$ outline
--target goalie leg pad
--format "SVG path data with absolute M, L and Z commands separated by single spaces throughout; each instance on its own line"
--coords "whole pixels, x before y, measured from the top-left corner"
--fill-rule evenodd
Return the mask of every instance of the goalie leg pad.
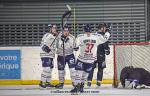
M 135 88 L 139 85 L 139 80 L 133 79 L 126 79 L 125 82 L 125 88 L 132 88 L 130 89 Z

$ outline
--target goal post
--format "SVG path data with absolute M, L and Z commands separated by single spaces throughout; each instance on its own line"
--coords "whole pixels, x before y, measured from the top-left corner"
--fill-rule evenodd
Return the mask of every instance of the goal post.
M 127 66 L 130 66 L 143 68 L 150 72 L 150 42 L 142 42 L 138 43 L 121 43 L 115 44 L 113 45 L 114 51 L 114 70 L 113 83 L 114 87 L 118 87 L 119 82 L 120 78 L 120 74 L 122 69 Z

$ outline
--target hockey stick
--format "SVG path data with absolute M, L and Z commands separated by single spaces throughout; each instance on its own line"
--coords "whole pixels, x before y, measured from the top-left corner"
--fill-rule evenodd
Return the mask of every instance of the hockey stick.
M 68 8 L 68 12 L 67 10 L 62 16 L 61 21 L 61 25 L 62 29 L 61 27 L 62 31 L 62 35 L 64 33 L 63 28 L 64 30 L 64 26 L 68 23 L 67 22 L 70 17 L 72 13 L 71 12 L 71 7 L 68 5 L 65 6 Z M 64 40 L 63 43 L 63 47 L 62 45 L 63 49 L 63 53 L 64 65 L 65 63 L 65 51 Z M 64 22 L 65 17 L 66 19 Z
M 67 22 L 71 15 L 71 7 L 68 5 L 65 6 L 68 8 L 68 12 L 67 10 L 62 16 L 61 19 L 62 25 L 61 23 L 62 27 L 61 25 L 62 32 L 63 34 L 63 28 L 67 23 Z M 57 35 L 51 44 L 50 47 L 52 46 L 56 39 L 59 35 L 61 32 L 57 34 Z M 64 23 L 64 19 L 66 18 L 66 21 Z
M 70 17 L 72 13 L 71 12 L 71 7 L 68 5 L 65 6 L 68 8 L 68 12 L 67 10 L 62 16 L 61 20 L 62 26 L 61 25 L 62 29 L 62 34 L 63 32 L 63 28 L 67 23 L 67 22 Z M 65 17 L 66 19 L 64 23 L 64 21 Z

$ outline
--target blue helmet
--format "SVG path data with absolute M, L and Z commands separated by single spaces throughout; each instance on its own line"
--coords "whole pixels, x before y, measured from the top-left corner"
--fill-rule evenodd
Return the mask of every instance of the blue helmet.
M 70 29 L 68 25 L 65 25 L 63 29 L 64 31 L 64 29 L 70 31 Z
M 58 27 L 54 24 L 48 24 L 48 27 L 51 28 L 56 28 Z
M 87 23 L 84 27 L 84 32 L 91 32 L 91 26 L 88 24 Z
M 111 23 L 108 23 L 106 27 L 107 31 L 112 31 L 112 27 Z
M 103 27 L 107 27 L 107 24 L 106 23 L 102 23 L 98 25 L 98 29 L 101 29 Z

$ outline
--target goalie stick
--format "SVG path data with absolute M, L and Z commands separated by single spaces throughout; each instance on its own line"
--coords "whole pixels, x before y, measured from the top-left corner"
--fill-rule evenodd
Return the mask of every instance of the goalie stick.
M 71 7 L 68 5 L 65 6 L 68 8 L 68 12 L 67 10 L 62 16 L 61 20 L 61 24 L 62 34 L 64 33 L 63 30 L 65 25 L 67 24 L 68 20 L 70 17 L 72 13 L 71 12 Z M 62 45 L 63 49 L 63 57 L 64 61 L 63 61 L 65 65 L 65 51 L 64 40 L 63 42 L 63 47 Z M 66 19 L 65 21 L 63 20 Z

